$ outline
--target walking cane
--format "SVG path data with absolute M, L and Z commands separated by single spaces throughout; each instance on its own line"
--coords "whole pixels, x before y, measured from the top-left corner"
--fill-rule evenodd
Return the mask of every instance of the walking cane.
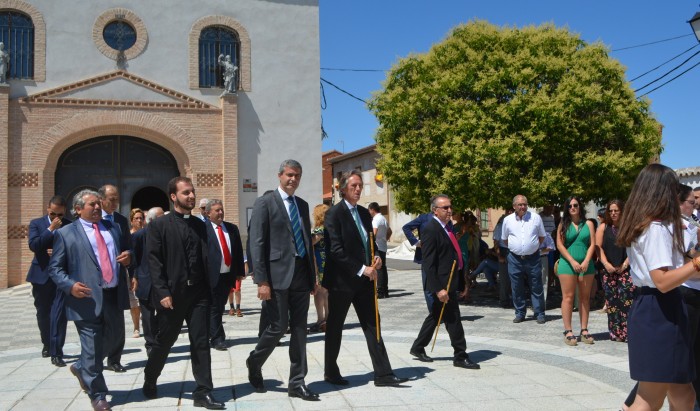
M 376 334 L 377 342 L 380 342 L 381 334 L 380 329 L 379 318 L 378 305 L 378 301 L 377 278 L 375 273 L 374 288 L 375 314 L 375 318 Z M 373 265 L 374 257 L 374 237 L 373 233 L 369 233 L 370 239 L 371 261 Z
M 440 327 L 440 325 L 443 315 L 445 307 L 447 302 L 443 302 L 443 303 L 439 317 L 436 327 L 434 340 L 432 345 L 431 352 L 435 349 L 434 348 Z M 449 294 L 450 285 L 451 281 L 454 271 L 456 263 L 456 260 L 454 260 L 452 266 L 448 280 L 447 287 L 447 291 Z

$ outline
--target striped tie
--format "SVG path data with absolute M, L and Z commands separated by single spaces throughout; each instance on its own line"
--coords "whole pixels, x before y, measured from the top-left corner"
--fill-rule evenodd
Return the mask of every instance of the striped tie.
M 298 211 L 294 200 L 293 196 L 289 196 L 288 200 L 290 204 L 289 209 L 290 217 L 295 241 L 297 253 L 299 257 L 305 257 L 306 253 L 301 227 Z

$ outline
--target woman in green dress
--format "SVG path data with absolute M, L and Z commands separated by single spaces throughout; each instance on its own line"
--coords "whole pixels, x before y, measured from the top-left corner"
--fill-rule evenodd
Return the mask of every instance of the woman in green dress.
M 587 328 L 590 308 L 590 294 L 592 285 L 595 280 L 595 268 L 592 260 L 595 252 L 595 245 L 594 228 L 592 222 L 586 220 L 582 208 L 582 202 L 579 197 L 571 196 L 566 201 L 566 210 L 557 231 L 557 248 L 561 256 L 558 262 L 557 270 L 562 290 L 562 298 L 561 309 L 564 326 L 564 342 L 568 345 L 577 346 L 577 339 L 572 330 L 572 314 L 574 298 L 577 288 L 579 293 L 579 304 L 578 308 L 581 326 L 580 338 L 581 342 L 592 345 L 594 341 Z

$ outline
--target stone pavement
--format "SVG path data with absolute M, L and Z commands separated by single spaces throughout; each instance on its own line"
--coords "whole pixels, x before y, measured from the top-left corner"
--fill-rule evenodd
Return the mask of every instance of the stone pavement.
M 212 350 L 212 367 L 216 398 L 225 402 L 228 410 L 314 410 L 381 409 L 393 407 L 403 410 L 617 410 L 634 383 L 629 379 L 626 344 L 608 341 L 606 314 L 592 312 L 589 327 L 597 341 L 594 345 L 565 346 L 559 309 L 547 310 L 547 324 L 539 325 L 531 318 L 520 324 L 512 324 L 513 310 L 498 308 L 495 296 L 479 295 L 473 304 L 460 307 L 471 359 L 481 364 L 481 370 L 466 370 L 452 367 L 452 350 L 444 326 L 440 331 L 434 353 L 427 352 L 436 360 L 432 363 L 420 363 L 407 353 L 427 312 L 421 289 L 420 273 L 412 262 L 389 260 L 390 298 L 381 300 L 382 333 L 395 373 L 412 379 L 402 388 L 373 387 L 371 363 L 363 336 L 353 310 L 348 315 L 339 362 L 341 372 L 351 383 L 345 388 L 323 382 L 323 334 L 309 334 L 307 386 L 321 395 L 321 402 L 308 402 L 289 398 L 286 393 L 289 370 L 288 349 L 286 345 L 277 348 L 263 368 L 267 394 L 254 393 L 248 381 L 244 361 L 256 342 L 259 313 L 254 284 L 248 278 L 243 285 L 243 318 L 225 316 L 225 327 L 231 349 L 224 352 Z M 0 291 L 0 307 L 4 320 L 0 325 L 0 410 L 89 410 L 91 403 L 67 368 L 56 368 L 40 355 L 41 345 L 35 320 L 30 285 Z M 158 385 L 160 398 L 146 401 L 141 392 L 145 354 L 142 338 L 131 338 L 131 319 L 126 310 L 127 338 L 123 361 L 128 371 L 122 374 L 104 371 L 113 407 L 119 410 L 186 410 L 194 408 L 191 393 L 194 387 L 190 366 L 187 334 L 183 332 L 173 349 Z M 74 325 L 69 323 L 65 352 L 67 362 L 72 363 L 80 351 Z M 308 323 L 315 322 L 316 316 L 312 301 Z M 574 329 L 578 329 L 578 319 L 575 312 Z

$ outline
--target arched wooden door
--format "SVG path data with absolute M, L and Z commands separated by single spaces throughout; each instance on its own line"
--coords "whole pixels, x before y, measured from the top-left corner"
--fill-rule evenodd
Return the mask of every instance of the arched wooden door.
M 162 147 L 143 139 L 127 136 L 104 136 L 87 140 L 70 147 L 59 158 L 55 176 L 55 193 L 65 196 L 70 205 L 74 195 L 83 188 L 96 189 L 105 184 L 114 184 L 120 191 L 120 212 L 128 217 L 131 206 L 146 209 L 157 205 L 169 210 L 169 202 L 167 202 L 167 184 L 170 179 L 180 174 L 175 160 L 171 153 Z

